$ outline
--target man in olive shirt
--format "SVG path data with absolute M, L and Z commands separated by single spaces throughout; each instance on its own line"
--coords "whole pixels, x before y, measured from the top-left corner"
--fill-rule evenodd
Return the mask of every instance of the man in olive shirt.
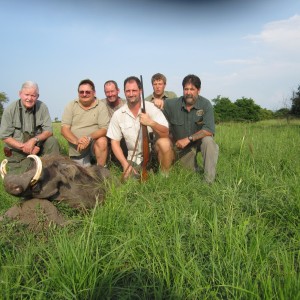
M 215 128 L 213 108 L 209 100 L 199 95 L 201 87 L 201 82 L 200 78 L 194 75 L 189 75 L 184 78 L 182 83 L 183 89 L 183 96 L 176 99 L 164 101 L 163 111 L 169 123 L 172 140 L 176 147 L 175 150 L 178 158 L 182 163 L 186 167 L 197 171 L 199 167 L 197 163 L 197 154 L 200 149 L 202 155 L 204 174 L 206 182 L 211 183 L 215 180 L 216 170 L 216 166 L 218 158 L 218 153 L 219 149 L 213 138 L 215 132 Z
M 94 83 L 88 79 L 80 81 L 78 88 L 78 99 L 70 102 L 65 108 L 62 119 L 61 133 L 69 143 L 69 155 L 72 159 L 85 166 L 89 166 L 94 155 L 98 165 L 105 166 L 107 158 L 107 141 L 106 134 L 109 122 L 109 118 L 108 111 L 104 102 L 96 98 L 96 92 Z
M 125 104 L 126 104 L 126 100 L 119 97 L 120 90 L 116 81 L 112 80 L 109 80 L 104 83 L 104 91 L 106 98 L 101 100 L 106 104 L 107 110 L 108 108 L 109 117 L 111 120 L 113 113 L 117 110 Z M 118 160 L 115 156 L 111 148 L 111 141 L 109 137 L 108 140 L 108 165 L 109 167 L 112 163 L 118 166 L 121 166 Z M 126 143 L 124 138 L 122 138 L 120 142 L 124 155 L 127 156 L 128 151 L 127 148 Z
M 106 104 L 108 111 L 110 119 L 115 111 L 126 103 L 126 100 L 119 97 L 120 90 L 117 84 L 114 80 L 109 80 L 104 83 L 104 91 L 106 98 L 101 100 Z
M 39 94 L 39 89 L 37 83 L 30 81 L 26 81 L 22 86 L 19 95 L 20 99 L 12 103 L 4 110 L 1 122 L 0 137 L 6 145 L 3 149 L 8 160 L 8 165 L 11 173 L 23 173 L 30 165 L 30 160 L 25 158 L 30 154 L 34 154 L 40 156 L 47 154 L 59 154 L 59 145 L 57 141 L 53 136 L 52 129 L 52 123 L 47 106 L 42 102 L 38 100 Z
M 174 92 L 170 91 L 165 91 L 167 81 L 166 77 L 162 74 L 161 73 L 157 73 L 152 76 L 151 81 L 153 89 L 153 94 L 152 94 L 145 98 L 146 101 L 149 101 L 154 103 L 158 108 L 162 109 L 163 105 L 163 103 L 166 99 L 170 99 L 178 97 L 177 96 Z

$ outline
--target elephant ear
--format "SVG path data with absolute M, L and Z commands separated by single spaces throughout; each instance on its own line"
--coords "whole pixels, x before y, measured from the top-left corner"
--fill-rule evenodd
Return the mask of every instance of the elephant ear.
M 57 163 L 58 173 L 61 174 L 61 178 L 64 178 L 63 182 L 66 183 L 70 181 L 74 181 L 74 180 L 76 176 L 79 172 L 78 166 L 76 165 L 71 164 L 59 163 L 58 165 Z

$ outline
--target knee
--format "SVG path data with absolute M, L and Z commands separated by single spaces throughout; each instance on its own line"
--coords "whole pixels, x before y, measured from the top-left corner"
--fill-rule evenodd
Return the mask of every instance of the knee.
M 213 138 L 209 136 L 202 139 L 201 148 L 201 152 L 203 157 L 210 157 L 215 159 L 216 160 L 218 159 L 219 151 L 219 147 L 216 143 Z
M 155 146 L 155 150 L 156 148 L 157 152 L 161 152 L 164 153 L 172 151 L 172 143 L 170 139 L 168 138 L 160 138 L 156 141 Z
M 99 149 L 107 149 L 108 145 L 108 139 L 105 137 L 102 137 L 98 138 L 98 139 L 94 141 L 94 147 L 98 148 Z
M 205 149 L 209 149 L 214 150 L 218 148 L 218 147 L 214 140 L 212 136 L 208 136 L 204 137 L 201 141 L 201 146 L 205 148 Z

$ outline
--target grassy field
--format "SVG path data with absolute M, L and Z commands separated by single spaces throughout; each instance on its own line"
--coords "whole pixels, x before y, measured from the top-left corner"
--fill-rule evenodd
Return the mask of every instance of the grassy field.
M 153 174 L 145 184 L 132 181 L 110 191 L 104 206 L 96 208 L 87 215 L 78 215 L 67 212 L 74 222 L 66 228 L 51 228 L 47 231 L 36 234 L 9 222 L 0 226 L 0 299 L 300 299 L 300 164 L 299 160 L 300 122 L 294 121 L 289 122 L 277 120 L 253 124 L 221 124 L 217 126 L 216 140 L 220 148 L 217 181 L 211 186 L 205 185 L 199 175 L 190 173 L 175 166 L 167 179 Z M 2 213 L 19 200 L 6 194 L 0 185 L 1 196 L 0 209 Z M 59 137 L 64 152 L 67 148 L 56 128 L 55 135 Z

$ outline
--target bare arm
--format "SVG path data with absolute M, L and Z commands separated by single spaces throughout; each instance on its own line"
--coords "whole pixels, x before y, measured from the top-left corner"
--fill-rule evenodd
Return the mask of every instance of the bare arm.
M 63 125 L 61 128 L 61 133 L 66 140 L 72 144 L 77 145 L 78 145 L 78 139 L 72 132 L 70 128 L 72 126 L 67 125 Z
M 201 139 L 206 136 L 210 136 L 214 135 L 210 132 L 206 130 L 200 130 L 192 135 L 193 141 L 193 142 Z M 182 149 L 186 147 L 187 145 L 191 143 L 187 136 L 186 138 L 185 138 L 178 140 L 177 140 L 176 144 L 177 148 Z
M 37 146 L 35 145 L 39 142 L 37 141 L 44 141 L 50 137 L 51 135 L 52 137 L 52 132 L 48 131 L 45 131 L 30 139 L 26 142 L 25 143 L 17 141 L 17 140 L 12 137 L 9 137 L 3 140 L 5 143 L 11 147 L 21 151 L 27 154 L 38 154 L 38 153 L 40 150 L 41 149 Z
M 150 126 L 160 138 L 167 137 L 169 136 L 169 128 L 154 121 L 153 121 L 147 113 L 141 113 L 140 118 L 140 123 L 143 125 Z

